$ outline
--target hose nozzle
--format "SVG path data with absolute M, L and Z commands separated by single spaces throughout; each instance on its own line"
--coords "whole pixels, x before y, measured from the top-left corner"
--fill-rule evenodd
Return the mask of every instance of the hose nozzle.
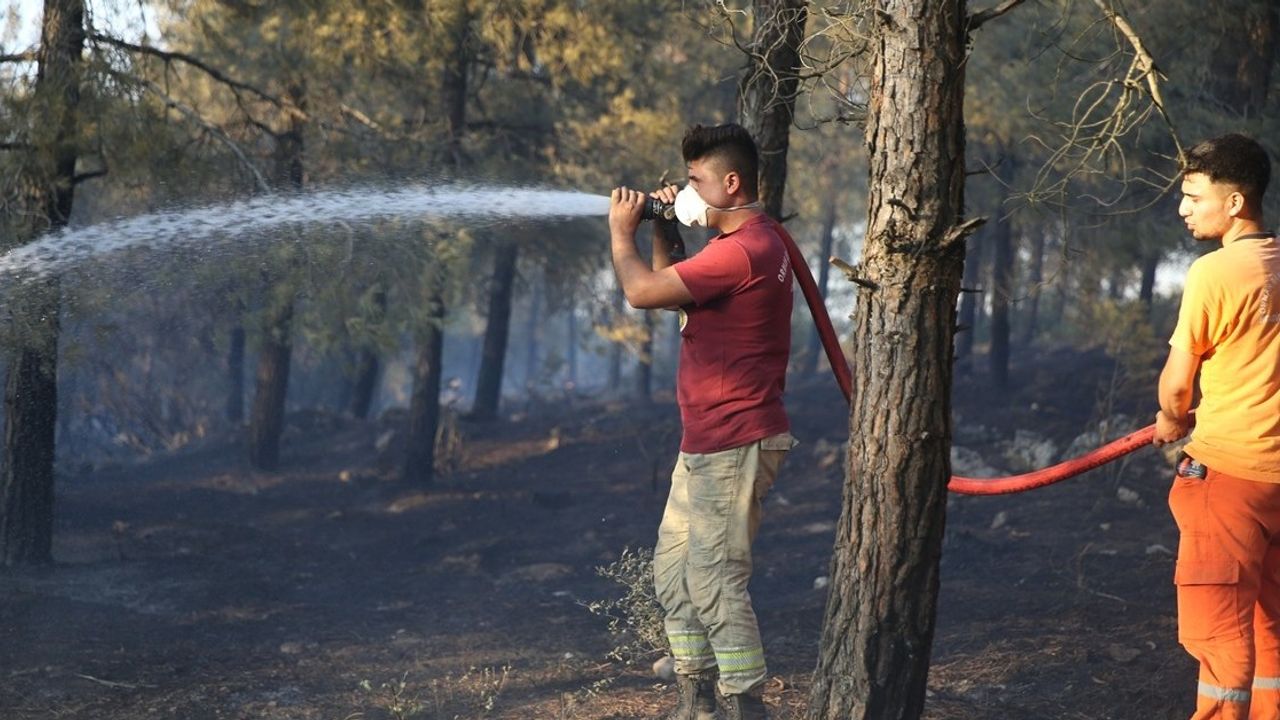
M 657 198 L 648 197 L 642 209 L 641 220 L 658 220 L 658 219 L 670 221 L 676 219 L 675 209 L 674 205 L 664 203 Z

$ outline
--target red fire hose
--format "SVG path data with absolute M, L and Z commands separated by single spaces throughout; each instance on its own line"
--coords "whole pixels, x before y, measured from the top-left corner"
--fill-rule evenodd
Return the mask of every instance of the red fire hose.
M 1044 469 L 1019 475 L 995 478 L 972 478 L 952 476 L 948 484 L 949 491 L 969 495 L 992 495 L 1016 493 L 1053 484 L 1084 473 L 1151 444 L 1155 429 L 1154 424 L 1132 433 L 1085 454 Z M 795 242 L 781 224 L 774 223 L 788 250 L 795 277 L 799 283 L 814 320 L 827 357 L 846 400 L 852 402 L 852 375 L 837 338 L 823 300 L 806 262 Z

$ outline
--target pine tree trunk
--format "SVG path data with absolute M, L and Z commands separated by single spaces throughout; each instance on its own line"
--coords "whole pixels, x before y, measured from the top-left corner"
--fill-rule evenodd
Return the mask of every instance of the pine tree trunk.
M 443 4 L 442 24 L 446 33 L 449 51 L 443 73 L 443 95 L 448 114 L 449 130 L 446 146 L 448 154 L 444 162 L 456 172 L 464 166 L 463 142 L 465 134 L 469 66 L 472 54 L 470 48 L 471 13 L 466 0 L 454 0 Z
M 249 461 L 252 468 L 265 471 L 273 471 L 279 468 L 280 439 L 283 429 L 291 360 L 294 302 L 292 287 L 286 287 L 283 292 L 289 296 L 269 312 L 263 330 L 264 337 L 258 358 L 256 384 L 249 422 Z M 288 130 L 277 136 L 276 161 L 278 184 L 296 192 L 305 186 L 303 119 L 291 115 Z M 298 82 L 287 87 L 287 93 L 293 105 L 306 110 L 306 88 Z
M 292 299 L 271 315 L 257 360 L 256 387 L 251 410 L 249 438 L 249 464 L 257 470 L 274 471 L 279 468 L 280 440 L 284 427 L 285 407 L 290 370 L 293 304 Z
M 356 364 L 355 375 L 349 407 L 349 411 L 354 418 L 363 420 L 367 418 L 373 401 L 381 368 L 380 358 L 376 347 L 366 345 L 360 348 Z M 387 309 L 387 296 L 385 290 L 378 288 L 373 295 L 375 322 L 382 322 Z
M 866 134 L 870 169 L 868 233 L 861 268 L 876 289 L 860 288 L 855 312 L 854 399 L 850 412 L 848 470 L 830 575 L 832 579 L 808 714 L 814 720 L 914 720 L 923 709 L 936 612 L 949 466 L 953 334 L 964 255 L 962 219 L 965 172 L 963 114 L 966 19 L 964 0 L 889 0 L 880 3 Z
M 14 318 L 28 326 L 29 333 L 8 359 L 5 392 L 4 446 L 0 466 L 0 561 L 7 566 L 51 563 L 55 475 L 54 468 L 57 421 L 58 348 L 61 302 L 58 280 L 30 284 L 14 303 Z M 46 0 L 43 11 L 41 40 L 37 55 L 37 72 L 30 117 L 42 127 L 32 135 L 35 146 L 25 158 L 29 175 L 22 211 L 29 216 L 18 240 L 31 240 L 44 232 L 63 228 L 70 218 L 74 199 L 85 11 L 83 0 Z M 17 244 L 7 239 L 0 241 L 5 250 Z
M 1013 262 L 1014 242 L 1011 218 L 1005 218 L 996 224 L 993 238 L 994 254 L 992 269 L 992 303 L 990 333 L 989 370 L 993 384 L 998 388 L 1008 388 L 1009 378 L 1011 314 L 1010 306 L 1013 292 L 1014 272 Z
M 739 86 L 739 116 L 741 124 L 750 132 L 759 149 L 759 197 L 768 215 L 781 220 L 786 178 L 789 136 L 798 81 L 797 71 L 800 66 L 799 49 L 807 18 L 807 3 L 803 0 L 752 0 L 754 27 L 748 64 Z
M 401 477 L 407 482 L 419 485 L 430 485 L 434 479 L 435 450 L 437 430 L 439 426 L 445 310 L 442 278 L 437 275 L 430 280 L 426 298 L 427 320 L 419 335 L 413 376 L 414 380 L 410 406 L 410 420 L 408 440 L 408 451 Z
M 22 311 L 37 320 L 35 340 L 19 350 L 10 362 L 5 391 L 5 458 L 0 473 L 0 555 L 5 566 L 42 564 L 51 562 L 55 475 L 54 470 L 57 417 L 57 342 L 59 327 L 58 282 L 52 281 L 29 287 L 22 299 Z
M 375 391 L 377 387 L 381 365 L 379 356 L 375 349 L 368 347 L 362 347 L 358 352 L 348 406 L 348 410 L 353 418 L 361 420 L 367 419 L 373 402 Z
M 490 420 L 496 417 L 499 408 L 509 332 L 512 297 L 517 264 L 518 246 L 506 242 L 495 250 L 493 275 L 489 290 L 488 312 L 481 363 L 472 415 L 475 420 Z

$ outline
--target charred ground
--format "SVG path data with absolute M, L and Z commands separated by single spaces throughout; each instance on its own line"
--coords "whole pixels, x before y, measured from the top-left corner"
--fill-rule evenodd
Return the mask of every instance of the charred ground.
M 654 539 L 679 434 L 674 405 L 585 402 L 538 407 L 493 424 L 463 425 L 461 466 L 426 489 L 393 480 L 397 417 L 363 423 L 315 412 L 291 415 L 282 473 L 247 471 L 237 437 L 209 438 L 196 448 L 128 465 L 87 468 L 60 481 L 55 567 L 0 575 L 0 716 L 7 718 L 272 718 L 463 718 L 620 720 L 645 717 L 663 705 L 664 687 L 645 666 L 626 667 L 605 657 L 616 641 L 584 604 L 622 591 L 594 571 Z M 1050 488 L 1016 496 L 951 499 L 942 569 L 943 583 L 926 718 L 1179 718 L 1191 707 L 1195 667 L 1176 644 L 1171 576 L 1177 534 L 1164 503 L 1169 477 L 1165 458 L 1147 449 L 1128 461 Z M 794 382 L 788 401 L 799 445 L 770 500 L 758 545 L 753 589 L 770 663 L 768 699 L 779 719 L 801 718 L 820 631 L 825 594 L 814 582 L 826 575 L 840 499 L 846 412 L 833 382 Z M 1072 440 L 1117 409 L 1145 413 L 1150 404 L 1141 393 L 1098 395 L 1113 370 L 1104 357 L 1061 353 L 1041 355 L 1015 373 L 1019 391 L 1001 396 L 969 374 L 956 379 L 957 442 L 997 470 L 1017 469 L 1017 454 L 1065 450 Z M 1020 429 L 1031 449 L 1010 446 Z

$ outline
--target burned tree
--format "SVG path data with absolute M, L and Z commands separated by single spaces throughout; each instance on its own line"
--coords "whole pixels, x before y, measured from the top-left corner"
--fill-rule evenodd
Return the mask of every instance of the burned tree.
M 437 266 L 429 267 L 423 285 L 424 322 L 416 329 L 414 371 L 409 423 L 409 447 L 401 468 L 402 480 L 420 484 L 430 484 L 435 478 L 435 440 L 439 426 L 443 352 L 447 311 L 444 279 L 436 257 L 431 259 Z M 450 54 L 443 68 L 442 81 L 447 127 L 445 164 L 455 173 L 462 169 L 464 161 L 462 147 L 466 132 L 468 79 L 470 73 L 473 16 L 464 0 L 445 5 L 444 31 Z
M 493 271 L 488 289 L 487 318 L 481 362 L 472 412 L 472 418 L 479 420 L 490 420 L 496 417 L 499 407 L 509 334 L 512 300 L 517 267 L 518 247 L 515 243 L 505 242 L 494 248 L 494 258 Z
M 256 385 L 249 422 L 248 454 L 251 465 L 256 469 L 274 471 L 279 467 L 280 440 L 284 427 L 285 406 L 290 372 L 295 299 L 290 281 L 286 279 L 268 297 L 256 373 Z M 280 185 L 293 192 L 301 190 L 305 183 L 303 121 L 300 114 L 290 115 L 288 129 L 275 135 L 277 146 L 277 166 Z M 291 105 L 305 112 L 305 97 L 302 83 L 293 83 L 288 90 Z
M 0 556 L 5 566 L 51 562 L 57 393 L 60 290 L 57 279 L 45 279 L 24 286 L 8 315 L 17 324 L 16 342 L 7 363 L 8 375 L 5 387 L 5 425 L 3 457 L 0 461 Z M 71 215 L 77 178 L 82 57 L 85 44 L 85 10 L 83 0 L 46 0 L 40 44 L 35 56 L 37 71 L 33 94 L 35 107 L 17 192 L 21 198 L 24 218 L 15 218 L 18 244 L 66 225 Z

